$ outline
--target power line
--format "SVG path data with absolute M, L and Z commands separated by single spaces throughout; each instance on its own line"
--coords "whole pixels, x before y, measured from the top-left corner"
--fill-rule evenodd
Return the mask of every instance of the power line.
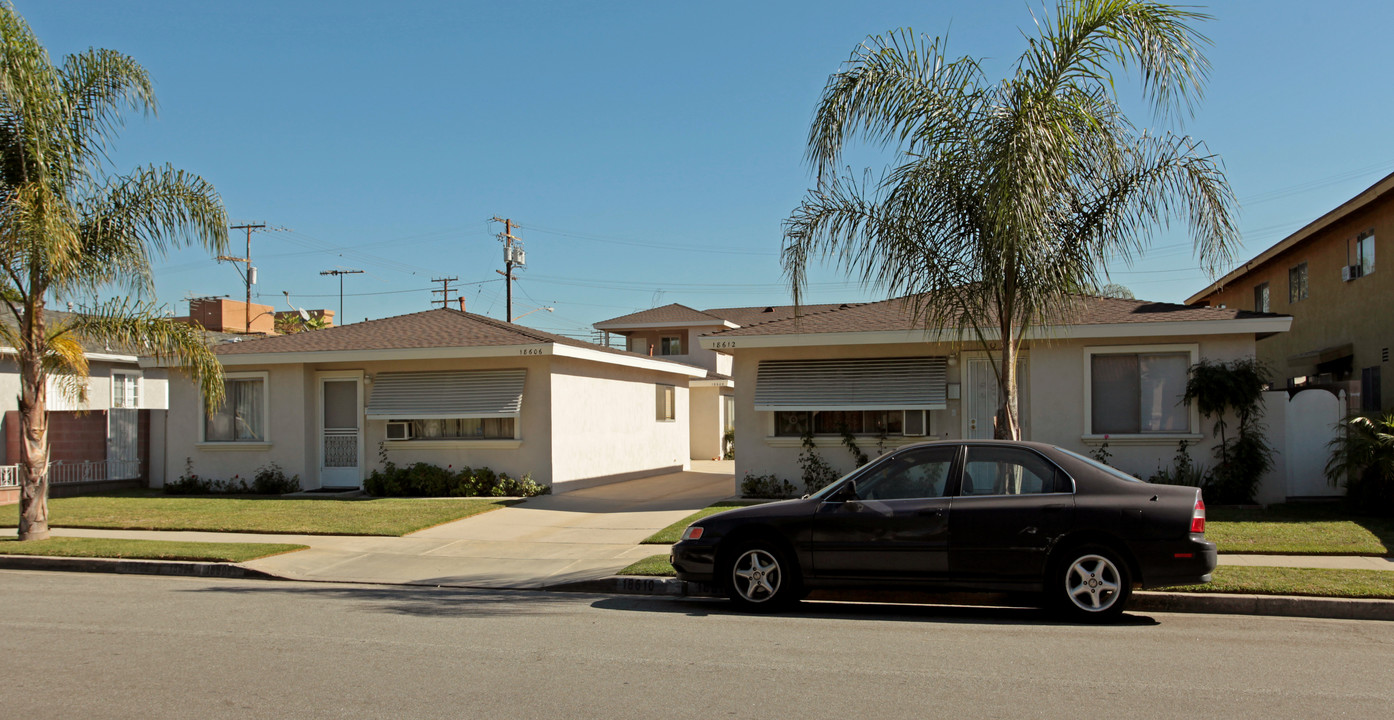
M 336 270 L 321 271 L 319 274 L 322 276 L 328 275 L 333 276 L 337 276 L 339 281 L 339 311 L 340 325 L 346 324 L 343 300 L 344 295 L 343 290 L 343 276 L 349 274 L 361 274 L 365 271 L 359 270 Z
M 441 290 L 432 290 L 432 295 L 440 294 L 441 298 L 437 300 L 433 298 L 430 303 L 433 305 L 439 303 L 442 309 L 448 307 L 450 300 L 449 292 L 450 290 L 450 283 L 458 281 L 458 277 L 451 277 L 447 278 L 432 278 L 432 282 L 438 282 L 442 284 Z

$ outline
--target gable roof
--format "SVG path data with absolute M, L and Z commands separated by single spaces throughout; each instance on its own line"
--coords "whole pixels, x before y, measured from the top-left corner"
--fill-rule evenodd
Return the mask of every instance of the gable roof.
M 641 311 L 599 322 L 592 326 L 598 329 L 607 329 L 652 326 L 706 325 L 724 325 L 723 318 L 679 304 L 675 303 Z
M 595 323 L 593 327 L 603 330 L 612 329 L 624 330 L 651 327 L 714 326 L 734 327 L 795 317 L 795 305 L 738 307 L 698 310 L 675 303 Z M 845 304 L 802 305 L 797 310 L 803 314 L 815 313 L 846 306 Z
M 1321 231 L 1369 205 L 1394 190 L 1394 174 L 1390 174 L 1349 200 L 1318 218 L 1262 252 L 1187 299 L 1186 303 L 1194 303 L 1218 292 L 1287 250 L 1314 237 Z
M 518 355 L 520 346 L 537 350 L 526 355 L 561 355 L 698 377 L 705 376 L 706 370 L 694 366 L 614 349 L 454 309 L 444 308 L 287 335 L 240 340 L 215 346 L 214 351 L 224 365 L 240 365 L 342 361 L 477 357 Z
M 1172 334 L 1206 334 L 1286 331 L 1291 322 L 1291 316 L 1268 313 L 1111 298 L 1079 296 L 1078 316 L 1064 327 L 1042 329 L 1030 337 L 1060 336 L 1091 337 Z M 759 338 L 843 334 L 880 334 L 892 336 L 877 339 L 872 342 L 898 342 L 934 340 L 933 333 L 926 339 L 922 324 L 915 323 L 907 298 L 896 298 L 885 301 L 834 306 L 829 309 L 713 333 L 704 337 L 717 341 L 735 338 Z M 965 331 L 950 331 L 945 340 L 969 339 Z

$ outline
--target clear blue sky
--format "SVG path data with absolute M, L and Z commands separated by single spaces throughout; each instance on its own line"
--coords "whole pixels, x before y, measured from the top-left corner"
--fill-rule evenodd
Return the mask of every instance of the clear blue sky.
M 363 269 L 344 278 L 346 320 L 357 321 L 428 309 L 432 277 L 457 276 L 469 310 L 503 318 L 502 253 L 492 215 L 517 220 L 529 259 L 516 284 L 514 315 L 548 305 L 521 324 L 579 336 L 600 320 L 671 301 L 702 308 L 790 302 L 778 261 L 782 224 L 811 181 L 803 156 L 808 121 L 826 79 L 866 35 L 903 27 L 949 38 L 952 53 L 986 58 L 989 77 L 1005 74 L 1021 52 L 1039 3 L 1005 0 L 962 2 L 394 2 L 17 0 L 16 5 L 54 56 L 94 46 L 122 50 L 142 63 L 157 82 L 158 118 L 130 117 L 113 157 L 117 171 L 156 161 L 201 174 L 219 188 L 232 218 L 284 228 L 252 236 L 259 300 L 286 310 L 283 289 L 299 307 L 338 309 L 338 281 L 320 270 Z M 1390 78 L 1382 54 L 1394 17 L 1394 3 L 1242 0 L 1216 4 L 1202 29 L 1214 42 L 1208 96 L 1185 128 L 1221 157 L 1242 207 L 1242 262 L 1394 170 Z M 1184 228 L 1158 230 L 1153 250 L 1135 267 L 1115 266 L 1114 278 L 1145 299 L 1179 302 L 1211 281 L 1196 268 Z M 199 252 L 182 251 L 156 265 L 158 299 L 183 314 L 188 296 L 244 294 L 239 274 Z M 815 274 L 811 302 L 880 299 L 829 269 Z M 1139 125 L 1153 125 L 1151 114 L 1126 89 L 1123 98 Z

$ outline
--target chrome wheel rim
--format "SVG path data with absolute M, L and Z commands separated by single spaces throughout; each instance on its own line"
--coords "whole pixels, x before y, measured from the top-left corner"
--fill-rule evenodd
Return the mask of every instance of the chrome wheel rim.
M 1070 565 L 1065 578 L 1065 588 L 1068 598 L 1077 608 L 1086 612 L 1100 612 L 1107 611 L 1117 602 L 1122 588 L 1119 570 L 1110 559 L 1100 555 L 1091 554 L 1079 557 Z
M 782 571 L 776 558 L 768 551 L 761 549 L 751 549 L 739 556 L 733 566 L 732 579 L 736 593 L 746 602 L 755 603 L 767 602 L 776 596 L 782 583 Z

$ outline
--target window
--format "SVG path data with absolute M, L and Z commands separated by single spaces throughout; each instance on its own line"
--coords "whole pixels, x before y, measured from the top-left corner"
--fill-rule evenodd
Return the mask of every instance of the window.
M 827 410 L 823 411 L 775 411 L 775 436 L 802 437 L 811 426 L 813 434 L 839 436 L 847 432 L 856 435 L 878 436 L 883 432 L 888 435 L 899 436 L 905 434 L 905 413 L 923 413 L 920 411 L 884 410 L 846 411 Z
M 1254 308 L 1256 312 L 1270 312 L 1270 299 L 1269 284 L 1265 282 L 1254 287 Z
M 1024 495 L 1056 492 L 1057 472 L 1054 466 L 1035 453 L 1018 448 L 1004 447 L 970 446 L 967 452 L 960 495 Z
M 730 432 L 734 430 L 735 418 L 735 396 L 727 395 L 723 396 L 724 414 L 724 431 Z
M 1289 269 L 1289 303 L 1294 303 L 1304 300 L 1308 297 L 1308 267 L 1306 261 Z
M 112 395 L 111 408 L 139 408 L 139 376 L 132 373 L 125 373 L 113 372 L 112 377 Z
M 411 422 L 411 437 L 420 440 L 495 439 L 515 439 L 516 418 L 511 417 L 500 418 L 468 418 L 395 420 L 390 422 Z
M 1112 348 L 1100 348 L 1095 350 L 1087 350 L 1089 379 L 1089 433 L 1095 435 L 1115 434 L 1190 433 L 1191 412 L 1182 402 L 1189 367 L 1192 363 L 1194 351 L 1109 352 Z
M 267 414 L 266 399 L 266 375 L 229 375 L 224 378 L 225 393 L 223 403 L 216 412 L 205 416 L 204 442 L 265 442 L 267 438 L 266 427 Z
M 662 337 L 660 341 L 660 355 L 679 355 L 683 354 L 681 337 L 677 336 L 671 336 L 669 337 Z
M 944 497 L 948 478 L 958 446 L 939 446 L 908 451 L 894 456 L 856 480 L 857 498 L 864 500 L 888 500 Z
M 675 420 L 675 386 L 667 385 L 656 385 L 656 416 L 658 421 L 671 421 Z
M 1371 274 L 1375 268 L 1375 238 L 1373 230 L 1368 230 L 1357 237 L 1356 244 L 1356 261 L 1351 264 L 1359 266 L 1359 277 Z

